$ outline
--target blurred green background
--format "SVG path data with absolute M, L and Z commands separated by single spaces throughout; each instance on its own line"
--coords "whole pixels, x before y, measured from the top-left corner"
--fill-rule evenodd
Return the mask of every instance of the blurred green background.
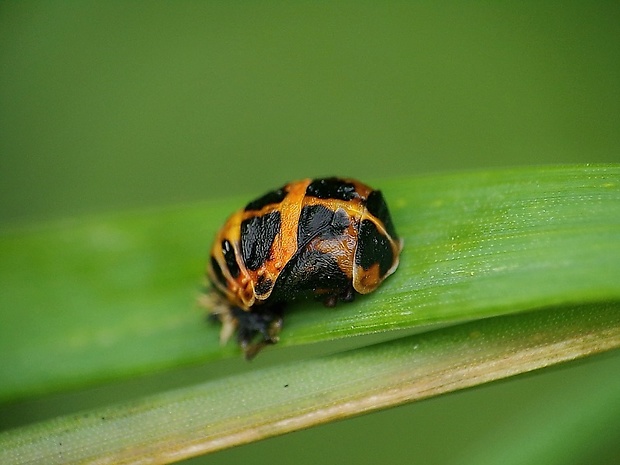
M 319 175 L 348 175 L 368 180 L 432 172 L 544 163 L 620 162 L 620 2 L 276 2 L 223 1 L 135 2 L 18 2 L 0 1 L 0 224 L 10 224 L 239 195 L 251 197 L 291 179 Z M 378 463 L 455 463 L 455 449 L 445 448 L 448 441 L 471 458 L 480 452 L 474 441 L 511 431 L 513 415 L 544 405 L 569 383 L 577 403 L 589 396 L 588 380 L 620 364 L 616 353 L 568 370 L 561 369 L 281 437 L 210 456 L 209 463 L 239 463 L 243 460 L 307 463 Z M 587 463 L 607 463 L 620 454 L 604 433 L 593 440 Z M 584 463 L 579 456 L 559 463 Z
M 196 200 L 238 193 L 252 196 L 292 178 L 329 174 L 347 174 L 365 179 L 439 171 L 522 164 L 620 161 L 620 27 L 620 5 L 616 2 L 194 2 L 0 2 L 0 4 L 0 216 L 3 220 L 65 216 L 86 212 Z

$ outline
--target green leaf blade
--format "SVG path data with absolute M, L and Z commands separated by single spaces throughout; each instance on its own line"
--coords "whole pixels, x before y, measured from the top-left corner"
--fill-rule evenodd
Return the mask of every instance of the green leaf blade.
M 387 197 L 397 229 L 406 241 L 399 270 L 374 293 L 330 311 L 314 303 L 302 303 L 287 314 L 279 348 L 397 329 L 423 329 L 431 325 L 443 325 L 557 305 L 620 300 L 620 165 L 587 167 L 548 167 L 430 176 L 377 183 Z M 0 234 L 0 280 L 3 284 L 0 306 L 0 402 L 92 384 L 239 353 L 233 344 L 219 347 L 216 327 L 203 324 L 204 317 L 195 305 L 210 241 L 228 213 L 244 204 L 242 199 L 222 202 L 61 222 L 47 227 L 7 229 Z
M 334 420 L 468 387 L 620 347 L 620 305 L 615 303 L 591 306 L 567 307 L 488 319 L 408 337 L 333 355 L 250 372 L 144 398 L 138 402 L 66 417 L 0 434 L 0 458 L 3 464 L 17 464 L 34 462 L 53 463 L 61 455 L 63 463 L 167 463 Z

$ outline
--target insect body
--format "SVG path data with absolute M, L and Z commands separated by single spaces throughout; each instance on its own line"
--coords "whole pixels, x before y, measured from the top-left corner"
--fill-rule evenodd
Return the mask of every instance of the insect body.
M 398 265 L 402 242 L 397 236 L 387 206 L 381 193 L 353 179 L 333 178 L 296 180 L 251 202 L 231 216 L 217 234 L 212 249 L 207 273 L 217 292 L 209 304 L 212 312 L 223 324 L 221 339 L 226 340 L 237 328 L 239 341 L 247 357 L 251 359 L 265 344 L 276 343 L 282 322 L 282 311 L 285 303 L 303 296 L 312 295 L 322 300 L 326 306 L 334 306 L 339 300 L 348 302 L 353 300 L 356 293 L 366 294 L 375 290 L 384 279 L 395 271 Z

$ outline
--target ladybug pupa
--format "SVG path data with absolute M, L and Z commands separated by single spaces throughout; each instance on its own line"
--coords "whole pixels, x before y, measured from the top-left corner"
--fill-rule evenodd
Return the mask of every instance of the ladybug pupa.
M 291 182 L 252 201 L 229 217 L 215 237 L 206 271 L 215 291 L 204 296 L 203 303 L 222 324 L 221 339 L 224 343 L 236 330 L 238 340 L 247 358 L 252 358 L 264 345 L 276 343 L 282 324 L 283 309 L 286 303 L 305 296 L 315 296 L 330 308 L 339 301 L 348 302 L 354 300 L 356 294 L 369 294 L 397 269 L 403 243 L 396 233 L 387 205 L 381 192 L 353 179 L 331 177 Z

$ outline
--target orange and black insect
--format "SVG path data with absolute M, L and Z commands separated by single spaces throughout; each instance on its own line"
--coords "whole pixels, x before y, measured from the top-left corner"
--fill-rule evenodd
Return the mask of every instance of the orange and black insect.
M 207 273 L 216 291 L 207 305 L 223 325 L 221 337 L 224 341 L 237 329 L 239 341 L 247 357 L 251 358 L 266 344 L 277 342 L 285 303 L 312 294 L 330 307 L 340 301 L 351 302 L 357 294 L 367 294 L 376 289 L 384 279 L 396 270 L 402 245 L 394 227 L 387 205 L 381 192 L 353 179 L 331 177 L 291 182 L 256 199 L 229 217 L 217 234 L 212 248 Z

